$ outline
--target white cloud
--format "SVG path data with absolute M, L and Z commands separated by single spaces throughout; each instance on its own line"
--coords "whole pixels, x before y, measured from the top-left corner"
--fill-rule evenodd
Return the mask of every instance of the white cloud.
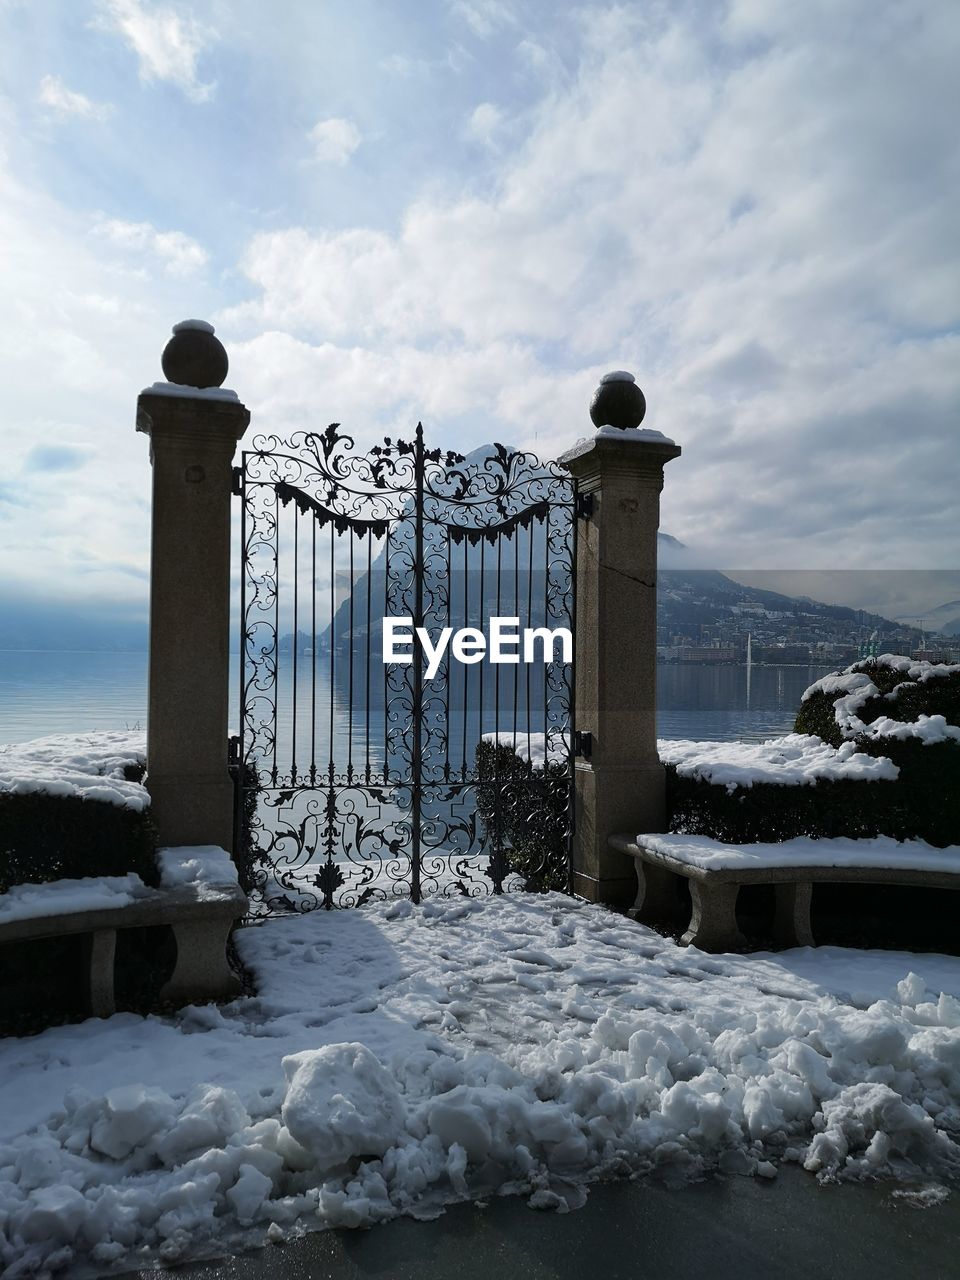
M 504 115 L 500 108 L 490 102 L 485 102 L 478 105 L 468 119 L 465 130 L 466 136 L 490 148 L 495 148 L 504 123 Z
M 362 136 L 356 125 L 348 119 L 334 117 L 317 122 L 310 131 L 308 136 L 313 148 L 313 158 L 319 162 L 344 165 L 362 142 Z
M 109 104 L 94 102 L 81 93 L 69 89 L 58 76 L 46 75 L 41 82 L 38 97 L 39 102 L 61 116 L 75 116 L 95 120 L 105 120 L 113 110 Z
M 396 232 L 355 227 L 340 231 L 274 230 L 252 238 L 242 266 L 261 296 L 225 314 L 252 334 L 265 327 L 337 344 L 352 369 L 365 351 L 393 361 L 393 378 L 424 352 L 439 365 L 468 354 L 490 375 L 475 403 L 497 414 L 476 430 L 510 432 L 530 444 L 541 419 L 558 451 L 584 432 L 593 377 L 607 367 L 633 367 L 648 394 L 650 422 L 684 443 L 684 459 L 670 467 L 664 498 L 666 528 L 683 539 L 723 551 L 727 564 L 869 564 L 878 554 L 904 565 L 957 562 L 954 484 L 957 456 L 950 409 L 960 395 L 960 296 L 953 215 L 960 144 L 950 126 L 951 60 L 960 38 L 960 20 L 943 10 L 852 0 L 843 21 L 859 38 L 836 39 L 829 18 L 741 3 L 734 28 L 720 10 L 709 25 L 679 10 L 593 9 L 581 30 L 579 74 L 545 94 L 527 140 L 504 159 L 493 195 L 427 196 L 412 203 Z M 483 356 L 507 348 L 523 357 L 502 363 Z
M 477 36 L 483 39 L 488 38 L 500 30 L 515 25 L 517 20 L 509 5 L 500 0 L 452 0 L 451 8 L 453 13 L 465 21 Z
M 201 82 L 198 77 L 197 59 L 215 37 L 215 33 L 193 17 L 168 7 L 148 7 L 140 0 L 100 0 L 102 13 L 106 24 L 117 29 L 138 57 L 140 77 L 146 81 L 167 81 L 177 86 L 194 102 L 204 102 L 211 98 L 216 84 Z
M 96 232 L 121 248 L 154 255 L 162 261 L 167 271 L 176 275 L 187 275 L 204 266 L 208 259 L 208 254 L 196 240 L 179 231 L 159 231 L 147 222 L 135 223 L 114 219 L 101 219 L 95 225 Z

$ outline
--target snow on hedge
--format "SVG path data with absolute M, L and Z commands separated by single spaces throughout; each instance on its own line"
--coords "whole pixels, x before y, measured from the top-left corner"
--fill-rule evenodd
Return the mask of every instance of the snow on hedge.
M 901 684 L 882 695 L 868 673 L 859 669 L 868 663 L 902 674 L 905 678 L 903 683 L 926 683 L 960 673 L 960 664 L 933 663 L 914 660 L 901 655 L 885 654 L 857 662 L 844 670 L 821 678 L 806 689 L 800 699 L 803 704 L 819 692 L 834 699 L 834 718 L 845 738 L 852 739 L 863 735 L 870 737 L 918 738 L 926 745 L 952 740 L 960 741 L 960 727 L 949 725 L 942 715 L 920 715 L 915 722 L 900 722 L 888 717 L 879 718 L 871 724 L 865 724 L 859 717 L 859 713 L 870 699 L 881 696 L 892 703 L 896 702 Z
M 679 776 L 700 778 L 733 791 L 737 786 L 749 787 L 762 782 L 783 785 L 811 785 L 822 780 L 897 780 L 900 769 L 887 757 L 873 757 L 857 750 L 852 742 L 845 742 L 837 749 L 813 735 L 789 734 L 761 742 L 658 740 L 658 752 L 662 762 L 676 766 Z M 502 732 L 483 734 L 483 741 L 511 747 L 517 755 L 542 768 L 545 753 L 543 733 L 519 734 Z M 552 763 L 565 763 L 569 749 L 564 735 L 558 732 L 550 738 L 549 756 Z
M 240 931 L 236 944 L 258 980 L 259 994 L 222 1007 L 189 1008 L 175 1018 L 116 1016 L 0 1042 L 0 1265 L 27 1270 L 144 1265 L 279 1239 L 305 1229 L 369 1225 L 401 1215 L 433 1216 L 444 1203 L 499 1192 L 525 1195 L 535 1207 L 577 1205 L 591 1179 L 655 1172 L 696 1178 L 709 1168 L 773 1177 L 780 1162 L 799 1162 L 819 1177 L 859 1178 L 885 1174 L 951 1183 L 960 1171 L 960 958 L 805 949 L 769 957 L 715 956 L 683 948 L 616 914 L 557 895 L 402 901 L 278 920 Z
M 125 780 L 123 774 L 124 766 L 145 764 L 145 734 L 140 731 L 106 731 L 71 735 L 55 735 L 15 744 L 0 746 L 0 793 L 41 793 L 100 801 L 139 811 L 149 807 L 149 795 L 142 784 Z
M 658 741 L 658 749 L 661 761 L 675 766 L 679 776 L 699 778 L 732 791 L 738 786 L 748 788 L 759 783 L 794 786 L 815 784 L 819 781 L 897 779 L 900 769 L 886 757 L 875 758 L 857 750 L 853 742 L 845 742 L 837 749 L 813 735 L 790 734 L 762 742 Z
M 482 740 L 487 743 L 510 747 L 521 759 L 530 761 L 534 768 L 542 768 L 544 763 L 546 735 L 542 732 L 524 732 L 502 731 L 498 733 L 489 732 L 482 735 Z M 565 764 L 569 756 L 569 736 L 559 729 L 549 734 L 549 758 L 551 763 Z

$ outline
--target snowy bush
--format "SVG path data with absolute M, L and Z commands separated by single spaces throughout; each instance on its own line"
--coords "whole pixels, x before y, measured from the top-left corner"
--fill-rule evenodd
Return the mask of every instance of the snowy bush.
M 0 748 L 0 893 L 15 884 L 136 873 L 149 884 L 159 883 L 155 860 L 156 834 L 150 813 L 148 794 L 142 784 L 145 768 L 143 734 L 106 732 L 81 735 L 60 735 Z
M 900 770 L 890 815 L 884 817 L 890 828 L 887 832 L 905 838 L 917 836 L 941 847 L 960 842 L 960 665 L 934 664 L 887 653 L 852 665 L 820 680 L 805 691 L 795 725 L 797 732 L 815 734 L 838 748 L 853 742 L 857 752 L 890 759 Z
M 512 742 L 483 740 L 476 748 L 477 775 L 480 780 L 476 790 L 477 809 L 492 849 L 498 837 L 506 848 L 511 870 L 522 876 L 529 892 L 566 891 L 568 884 L 567 834 L 569 825 L 569 782 L 565 761 L 527 760 L 516 751 Z

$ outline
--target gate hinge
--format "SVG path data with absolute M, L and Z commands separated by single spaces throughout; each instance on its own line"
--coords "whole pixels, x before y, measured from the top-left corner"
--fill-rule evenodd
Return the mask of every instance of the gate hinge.
M 241 496 L 243 491 L 243 468 L 240 466 L 232 466 L 232 482 L 231 491 L 234 496 Z
M 574 756 L 590 759 L 592 754 L 592 733 L 588 731 L 584 731 L 576 730 L 574 736 Z
M 240 762 L 240 737 L 236 735 L 228 737 L 228 766 L 232 768 L 237 767 Z
M 593 516 L 594 510 L 594 494 L 591 492 L 582 493 L 578 491 L 576 501 L 576 517 L 588 520 Z

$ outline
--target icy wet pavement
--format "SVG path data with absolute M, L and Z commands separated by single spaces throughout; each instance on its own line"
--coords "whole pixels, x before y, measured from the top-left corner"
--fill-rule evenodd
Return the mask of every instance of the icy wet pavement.
M 895 1196 L 890 1184 L 820 1185 L 800 1170 L 788 1169 L 774 1184 L 741 1177 L 711 1179 L 673 1190 L 651 1182 L 606 1184 L 592 1188 L 585 1208 L 569 1214 L 533 1213 L 518 1199 L 493 1199 L 482 1209 L 471 1203 L 452 1206 L 435 1222 L 396 1221 L 369 1230 L 317 1232 L 300 1240 L 212 1263 L 176 1268 L 171 1274 L 181 1280 L 427 1280 L 577 1280 L 594 1275 L 615 1280 L 837 1280 L 955 1280 L 960 1232 L 960 1197 L 955 1194 L 925 1210 Z M 143 1272 L 142 1280 L 158 1280 L 156 1271 Z

